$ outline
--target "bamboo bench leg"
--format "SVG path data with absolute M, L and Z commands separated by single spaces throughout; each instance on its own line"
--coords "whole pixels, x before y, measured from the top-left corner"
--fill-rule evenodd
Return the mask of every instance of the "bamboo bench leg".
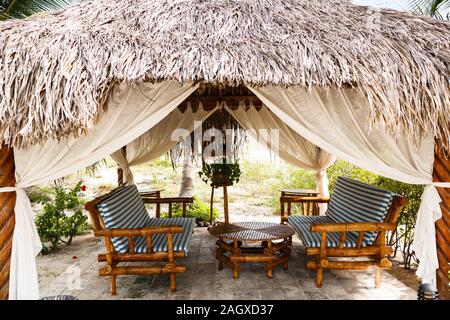
M 115 276 L 110 276 L 110 281 L 111 291 L 111 295 L 115 295 L 117 294 L 116 291 L 116 276 L 114 275 Z
M 176 274 L 174 273 L 170 273 L 170 290 L 173 292 L 177 291 L 176 290 Z
M 319 267 L 317 270 L 316 282 L 316 286 L 319 288 L 323 287 L 322 286 L 323 276 L 323 268 Z
M 238 279 L 239 277 L 239 270 L 240 272 L 239 264 L 240 263 L 237 262 L 233 263 L 232 267 L 233 271 L 233 277 L 234 279 Z
M 377 267 L 376 266 L 375 273 L 375 286 L 376 288 L 380 288 L 381 282 L 381 269 Z
M 272 242 L 270 239 L 268 242 L 267 240 L 267 247 L 265 250 L 265 255 L 270 256 L 272 256 L 273 255 Z M 271 263 L 267 263 L 267 277 L 269 278 L 273 278 L 273 264 Z
M 317 275 L 316 284 L 318 288 L 322 288 L 323 274 L 323 267 L 327 267 L 326 250 L 327 236 L 327 232 L 323 232 L 321 236 L 321 242 L 320 253 L 318 261 Z
M 239 262 L 233 262 L 232 265 L 233 273 L 233 277 L 234 279 L 238 279 L 239 277 L 240 266 Z M 239 241 L 235 240 L 233 242 L 233 249 L 232 256 L 238 256 L 240 255 L 240 251 L 239 246 L 240 246 Z
M 170 270 L 172 271 L 175 267 L 174 255 L 173 250 L 173 236 L 172 232 L 167 234 L 168 238 L 168 266 L 170 266 Z M 176 276 L 175 272 L 171 272 L 170 275 L 170 290 L 173 292 L 177 291 L 176 290 Z

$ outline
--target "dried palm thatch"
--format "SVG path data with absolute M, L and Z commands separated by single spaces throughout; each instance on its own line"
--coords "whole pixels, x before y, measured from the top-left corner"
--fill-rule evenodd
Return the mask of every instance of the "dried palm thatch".
M 119 81 L 131 83 L 169 79 L 225 85 L 290 85 L 340 87 L 349 85 L 359 89 L 371 103 L 373 119 L 383 124 L 394 133 L 402 123 L 410 135 L 432 133 L 444 141 L 450 141 L 450 116 L 449 107 L 450 23 L 392 10 L 381 10 L 355 5 L 345 0 L 105 0 L 101 1 L 85 1 L 54 13 L 0 23 L 0 134 L 3 142 L 18 146 L 79 133 L 93 124 L 103 110 L 109 91 Z

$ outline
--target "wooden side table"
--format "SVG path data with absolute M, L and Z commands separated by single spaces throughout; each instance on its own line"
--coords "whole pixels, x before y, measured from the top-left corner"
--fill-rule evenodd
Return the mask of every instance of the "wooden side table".
M 318 191 L 311 189 L 280 189 L 281 195 L 280 199 L 292 197 L 316 197 L 319 195 Z M 308 203 L 300 203 L 302 208 L 303 215 L 319 215 L 319 207 L 317 203 L 306 202 Z M 292 206 L 292 202 L 289 201 L 287 202 L 280 201 L 280 205 L 281 215 L 283 217 L 286 211 L 290 217 L 291 214 Z M 287 212 L 285 205 L 287 205 Z
M 157 199 L 161 198 L 161 192 L 165 190 L 163 189 L 142 189 L 144 190 L 140 190 L 140 193 L 141 197 L 155 198 Z M 161 210 L 161 204 L 159 203 L 156 204 L 156 209 L 155 214 L 156 218 L 160 218 Z
M 219 238 L 216 242 L 216 258 L 218 261 L 218 269 L 222 270 L 224 264 L 232 266 L 234 280 L 239 277 L 240 267 L 240 263 L 264 263 L 268 279 L 273 277 L 273 270 L 277 265 L 282 265 L 284 270 L 288 270 L 288 262 L 292 248 L 292 236 L 295 231 L 288 226 L 280 224 L 264 222 L 239 222 L 241 223 L 228 224 L 222 223 L 210 228 L 209 232 Z M 254 244 L 246 246 L 246 243 Z

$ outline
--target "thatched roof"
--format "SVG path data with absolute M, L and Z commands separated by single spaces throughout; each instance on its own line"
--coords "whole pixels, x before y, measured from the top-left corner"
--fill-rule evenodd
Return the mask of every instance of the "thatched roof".
M 61 137 L 78 132 L 92 123 L 102 110 L 108 93 L 112 86 L 119 81 L 134 83 L 171 79 L 228 85 L 263 85 L 267 84 L 340 87 L 346 85 L 357 87 L 371 100 L 374 119 L 382 120 L 393 131 L 402 123 L 411 135 L 431 131 L 439 137 L 449 138 L 450 118 L 449 107 L 450 23 L 392 10 L 380 10 L 354 5 L 345 0 L 95 0 L 85 1 L 61 11 L 21 20 L 0 22 L 0 136 L 4 142 L 18 145 L 38 142 L 50 137 Z M 381 21 L 381 30 L 377 27 Z

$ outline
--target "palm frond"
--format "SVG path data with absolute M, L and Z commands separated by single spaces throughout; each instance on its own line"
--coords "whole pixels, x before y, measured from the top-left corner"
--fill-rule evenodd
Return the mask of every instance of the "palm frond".
M 60 9 L 69 5 L 76 2 L 78 0 L 8 0 L 2 0 L 0 3 L 0 20 L 5 20 L 11 18 L 16 18 L 21 19 L 41 12 L 52 11 Z
M 410 0 L 411 10 L 417 13 L 429 16 L 438 19 L 444 19 L 443 12 L 448 10 L 450 7 L 450 0 Z M 449 14 L 447 13 L 446 17 L 448 20 Z

